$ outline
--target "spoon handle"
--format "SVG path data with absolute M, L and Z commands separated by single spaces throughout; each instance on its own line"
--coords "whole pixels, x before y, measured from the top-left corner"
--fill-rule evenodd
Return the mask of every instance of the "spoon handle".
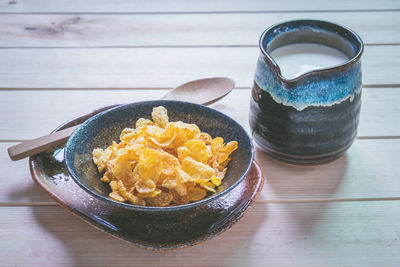
M 11 160 L 15 161 L 34 155 L 38 154 L 58 145 L 65 143 L 69 137 L 81 124 L 79 124 L 74 126 L 43 136 L 31 140 L 25 141 L 21 143 L 8 148 L 8 153 Z M 92 113 L 94 114 L 98 113 L 99 110 L 102 111 L 119 105 L 111 105 L 113 106 L 108 106 L 95 111 Z M 160 98 L 166 100 L 171 99 L 171 96 L 167 94 Z
M 10 157 L 13 161 L 19 160 L 26 157 L 37 154 L 53 147 L 64 143 L 69 137 L 80 125 L 75 125 L 77 126 L 70 127 L 63 130 L 40 137 L 32 140 L 26 141 L 17 145 L 8 148 L 8 153 Z
M 18 160 L 34 155 L 38 154 L 58 145 L 65 143 L 69 137 L 81 124 L 66 128 L 32 140 L 25 141 L 21 143 L 8 148 L 8 153 L 10 158 L 14 161 Z M 75 119 L 78 119 L 88 115 L 92 116 L 100 112 L 110 109 L 120 105 L 120 104 L 107 106 L 97 109 L 90 113 Z

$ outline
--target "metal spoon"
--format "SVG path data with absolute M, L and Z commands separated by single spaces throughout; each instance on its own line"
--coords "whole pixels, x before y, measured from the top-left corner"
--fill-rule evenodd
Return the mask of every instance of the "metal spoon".
M 207 105 L 216 101 L 228 94 L 234 88 L 234 81 L 228 78 L 220 77 L 215 78 L 209 78 L 192 81 L 181 85 L 171 90 L 160 99 L 165 100 L 177 100 L 190 102 Z M 72 127 L 64 129 L 54 133 L 21 143 L 12 147 L 8 148 L 8 153 L 11 159 L 14 161 L 30 156 L 46 151 L 48 149 L 66 142 L 69 137 L 80 125 L 77 125 Z M 113 105 L 102 109 L 105 110 L 119 105 Z

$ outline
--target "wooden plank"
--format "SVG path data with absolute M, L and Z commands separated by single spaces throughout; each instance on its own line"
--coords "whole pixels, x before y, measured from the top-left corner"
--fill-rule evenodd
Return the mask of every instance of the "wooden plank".
M 309 10 L 315 11 L 328 10 L 378 10 L 399 9 L 400 5 L 398 1 L 394 0 L 382 0 L 378 2 L 371 0 L 365 0 L 347 1 L 343 0 L 337 1 L 327 1 L 309 0 L 300 2 L 295 0 L 277 1 L 250 0 L 246 1 L 236 0 L 219 0 L 215 1 L 211 0 L 196 1 L 178 0 L 167 1 L 159 0 L 148 1 L 144 0 L 133 0 L 129 1 L 119 0 L 110 1 L 102 0 L 88 0 L 84 1 L 74 0 L 54 0 L 50 1 L 44 0 L 10 0 L 10 1 L 0 1 L 0 9 L 2 13 L 33 13 L 42 12 L 51 13 L 70 12 L 75 13 L 80 12 L 89 13 L 93 12 L 100 13 L 125 13 L 130 12 L 134 13 L 175 12 L 240 12 L 247 11 L 256 12 L 265 11 L 267 12 Z
M 345 156 L 332 163 L 313 167 L 298 167 L 284 164 L 272 159 L 260 151 L 256 151 L 256 159 L 262 167 L 265 177 L 265 184 L 260 198 L 264 201 L 309 200 L 325 200 L 366 198 L 370 199 L 377 198 L 400 198 L 400 183 L 398 177 L 400 170 L 398 162 L 400 155 L 400 139 L 388 139 L 386 140 L 357 140 Z M 1 184 L 0 191 L 0 203 L 4 205 L 16 203 L 25 203 L 38 206 L 41 202 L 50 203 L 54 202 L 34 184 L 30 177 L 29 168 L 27 159 L 15 162 L 11 161 L 7 156 L 6 148 L 16 143 L 0 142 L 0 163 L 3 169 L 0 175 Z
M 0 112 L 0 140 L 29 140 L 47 134 L 64 121 L 88 113 L 97 108 L 114 104 L 157 99 L 168 91 L 166 90 L 80 90 L 76 91 L 60 90 L 27 91 L 19 90 L 0 90 L 0 104 L 2 112 Z M 379 136 L 393 137 L 400 136 L 400 108 L 398 104 L 400 100 L 399 88 L 364 88 L 362 99 L 362 109 L 358 135 L 364 138 Z M 250 89 L 235 89 L 229 95 L 212 105 L 235 119 L 248 130 L 248 118 L 250 95 Z
M 0 188 L 0 202 L 18 203 L 43 202 L 51 203 L 54 201 L 38 187 L 33 181 L 30 174 L 28 160 L 26 159 L 20 161 L 12 162 L 8 157 L 7 148 L 14 143 L 0 143 L 0 164 L 3 170 L 0 174 L 2 185 Z
M 190 248 L 166 252 L 158 252 L 132 247 L 105 234 L 91 227 L 66 211 L 59 207 L 36 207 L 0 208 L 2 223 L 0 230 L 2 241 L 0 260 L 2 266 L 121 266 L 131 265 L 140 266 L 379 266 L 398 266 L 400 245 L 400 207 L 397 201 L 373 202 L 314 204 L 256 204 L 243 219 L 226 232 L 216 238 Z
M 256 154 L 256 158 L 262 167 L 265 177 L 265 184 L 260 198 L 268 200 L 299 199 L 319 199 L 360 198 L 367 198 L 400 197 L 400 183 L 398 176 L 400 169 L 398 162 L 400 155 L 400 139 L 394 140 L 357 140 L 345 155 L 332 163 L 311 167 L 302 167 L 285 164 L 271 158 L 261 151 L 257 149 Z
M 358 33 L 366 44 L 386 43 L 384 44 L 400 43 L 400 37 L 398 33 L 400 29 L 400 12 L 348 12 L 344 13 L 328 12 L 324 13 L 318 12 L 275 13 L 271 14 L 256 13 L 222 14 L 164 14 L 134 15 L 91 15 L 87 14 L 55 15 L 0 15 L 0 47 L 117 47 L 154 46 L 256 46 L 261 33 L 268 27 L 281 21 L 306 18 L 313 19 L 322 19 L 345 25 Z
M 248 87 L 252 85 L 255 66 L 259 52 L 257 47 L 214 47 L 212 48 L 154 48 L 76 49 L 0 49 L 0 57 L 5 64 L 0 64 L 0 88 L 7 88 L 140 88 L 173 87 L 190 80 L 207 77 L 226 76 L 235 79 L 237 87 Z M 400 46 L 367 46 L 363 58 L 363 80 L 364 86 L 372 86 L 394 84 L 400 84 L 399 72 Z

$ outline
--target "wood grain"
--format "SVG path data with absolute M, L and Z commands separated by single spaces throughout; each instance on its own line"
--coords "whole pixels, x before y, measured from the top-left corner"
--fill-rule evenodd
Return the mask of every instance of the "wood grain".
M 221 47 L 219 48 L 132 48 L 98 49 L 0 49 L 0 57 L 5 64 L 0 64 L 0 88 L 7 88 L 139 88 L 174 87 L 182 83 L 200 78 L 220 76 L 234 78 L 237 87 L 248 87 L 252 85 L 255 66 L 259 51 L 257 47 Z M 366 47 L 362 60 L 363 64 L 363 86 L 396 85 L 400 86 L 400 67 L 398 63 L 400 59 L 400 46 L 372 46 Z
M 396 11 L 389 12 L 348 12 L 344 13 L 328 12 L 305 12 L 261 14 L 255 13 L 223 14 L 180 14 L 118 15 L 85 14 L 57 15 L 0 15 L 0 47 L 124 47 L 147 46 L 257 46 L 260 35 L 267 27 L 282 21 L 305 18 L 326 20 L 346 26 L 357 32 L 366 44 L 387 44 L 400 43 L 400 12 Z
M 63 122 L 92 111 L 100 107 L 114 104 L 157 99 L 168 91 L 164 90 L 58 90 L 26 91 L 22 90 L 0 90 L 0 106 L 8 112 L 0 112 L 0 140 L 29 140 L 47 134 Z M 398 105 L 400 101 L 399 88 L 364 88 L 362 99 L 362 108 L 358 135 L 363 138 L 382 136 L 393 137 L 400 136 L 400 106 Z M 248 117 L 250 93 L 250 89 L 235 89 L 228 95 L 211 106 L 216 108 L 232 117 L 248 129 Z
M 321 202 L 321 200 L 350 199 L 362 198 L 366 200 L 380 198 L 400 198 L 400 188 L 398 180 L 398 175 L 400 168 L 398 161 L 400 157 L 400 139 L 389 140 L 357 140 L 345 156 L 332 163 L 313 167 L 298 167 L 284 164 L 272 159 L 263 153 L 257 150 L 256 157 L 262 168 L 265 176 L 265 183 L 259 199 L 266 201 L 304 201 L 302 200 Z M 39 189 L 32 181 L 29 172 L 28 159 L 15 162 L 10 161 L 6 152 L 6 148 L 16 143 L 2 142 L 0 146 L 0 163 L 3 168 L 0 177 L 2 184 L 0 188 L 0 205 L 14 205 L 18 203 L 29 203 L 29 205 L 41 205 L 45 203 L 53 203 L 46 194 Z
M 264 266 L 374 266 L 380 265 L 389 266 L 398 266 L 400 259 L 398 252 L 400 248 L 400 210 L 398 202 L 369 202 L 317 204 L 256 204 L 243 219 L 226 232 L 216 238 L 194 247 L 168 252 L 155 252 L 130 246 L 94 229 L 59 207 L 26 207 L 0 208 L 0 215 L 2 219 L 0 265 L 5 266 L 115 266 Z
M 84 1 L 74 0 L 54 0 L 50 1 L 46 0 L 10 0 L 10 1 L 0 1 L 0 11 L 4 13 L 11 13 L 16 12 L 21 13 L 58 13 L 63 12 L 82 13 L 80 12 L 88 13 L 92 12 L 101 13 L 153 13 L 157 12 L 161 13 L 180 12 L 241 12 L 245 11 L 249 12 L 265 12 L 288 11 L 310 10 L 314 11 L 329 10 L 377 10 L 400 9 L 400 5 L 398 1 L 394 0 L 383 0 L 379 1 L 369 0 L 362 0 L 348 1 L 344 0 L 332 1 L 309 0 L 303 1 L 292 0 L 280 1 L 250 0 L 245 1 L 239 0 L 204 0 L 200 1 L 174 0 L 165 1 L 161 0 L 155 0 L 151 1 L 143 0 L 129 0 L 131 1 L 117 0 L 110 1 L 104 0 L 88 0 Z

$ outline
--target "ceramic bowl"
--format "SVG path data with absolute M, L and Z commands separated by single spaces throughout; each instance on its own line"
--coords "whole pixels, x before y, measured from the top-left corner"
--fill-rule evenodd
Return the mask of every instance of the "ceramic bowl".
M 155 212 L 182 211 L 202 205 L 223 196 L 234 188 L 244 179 L 250 168 L 254 157 L 253 145 L 249 136 L 242 126 L 226 115 L 216 110 L 200 105 L 186 102 L 161 100 L 155 101 L 139 102 L 116 107 L 98 114 L 85 121 L 70 137 L 65 146 L 65 161 L 68 171 L 77 184 L 93 196 L 103 200 L 132 210 L 146 212 Z M 202 131 L 209 133 L 212 137 L 221 136 L 226 142 L 235 140 L 239 142 L 238 149 L 232 154 L 226 175 L 219 188 L 224 188 L 216 193 L 210 194 L 204 199 L 190 204 L 168 207 L 144 207 L 112 200 L 108 196 L 111 191 L 108 184 L 100 181 L 101 176 L 92 160 L 92 151 L 96 148 L 106 148 L 114 141 L 119 142 L 119 137 L 122 130 L 127 127 L 134 128 L 136 120 L 140 118 L 151 118 L 152 109 L 157 106 L 163 106 L 167 109 L 170 121 L 180 121 L 197 124 Z

